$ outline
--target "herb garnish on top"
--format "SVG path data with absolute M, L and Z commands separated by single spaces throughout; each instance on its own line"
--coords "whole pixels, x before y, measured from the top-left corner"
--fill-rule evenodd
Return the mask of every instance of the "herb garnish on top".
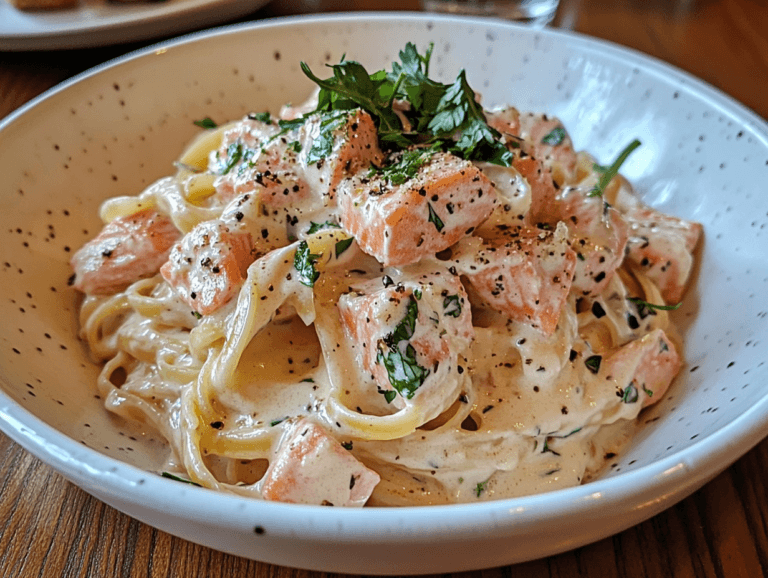
M 302 71 L 320 87 L 317 107 L 311 114 L 331 115 L 338 112 L 362 108 L 372 116 L 378 128 L 378 135 L 383 148 L 396 150 L 427 144 L 469 160 L 484 161 L 505 166 L 511 165 L 512 155 L 503 141 L 501 133 L 488 125 L 483 110 L 466 78 L 466 72 L 462 69 L 453 84 L 443 84 L 428 77 L 432 45 L 427 50 L 425 55 L 420 55 L 414 44 L 408 43 L 399 54 L 400 61 L 393 64 L 391 72 L 381 70 L 371 74 L 360 63 L 342 58 L 340 64 L 328 65 L 333 71 L 333 77 L 322 79 L 315 75 L 306 63 L 301 63 Z

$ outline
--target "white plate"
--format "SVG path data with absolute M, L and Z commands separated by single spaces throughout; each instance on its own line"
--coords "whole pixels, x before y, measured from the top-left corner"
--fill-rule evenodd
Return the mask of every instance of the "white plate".
M 235 554 L 277 564 L 328 571 L 395 574 L 456 571 L 507 564 L 567 550 L 604 537 L 645 520 L 693 492 L 768 434 L 768 304 L 765 297 L 768 286 L 768 125 L 744 107 L 692 77 L 637 53 L 570 33 L 531 30 L 500 22 L 428 15 L 368 14 L 277 20 L 203 33 L 150 48 L 85 74 L 46 93 L 0 122 L 0 168 L 6 191 L 0 199 L 0 319 L 0 426 L 7 434 L 90 493 L 134 517 L 179 536 Z M 488 104 L 505 102 L 562 116 L 578 147 L 592 151 L 604 162 L 634 136 L 644 143 L 622 169 L 650 204 L 704 224 L 705 234 L 696 283 L 677 316 L 685 331 L 687 364 L 666 399 L 641 416 L 650 423 L 605 477 L 581 487 L 518 499 L 445 507 L 355 510 L 265 503 L 188 486 L 149 473 L 158 464 L 160 443 L 111 417 L 94 397 L 96 372 L 76 337 L 75 294 L 67 286 L 69 255 L 99 228 L 96 205 L 107 196 L 136 193 L 154 179 L 169 172 L 184 143 L 198 131 L 191 121 L 208 115 L 218 121 L 304 98 L 312 86 L 298 68 L 302 58 L 315 70 L 347 53 L 373 70 L 389 62 L 408 39 L 423 48 L 434 40 L 433 73 L 448 81 L 463 67 Z
M 24 11 L 16 9 L 8 0 L 0 0 L 0 50 L 44 50 L 94 47 L 166 36 L 199 28 L 206 28 L 251 13 L 266 4 L 269 0 L 179 0 L 124 2 L 105 0 L 81 0 L 76 7 L 57 11 Z

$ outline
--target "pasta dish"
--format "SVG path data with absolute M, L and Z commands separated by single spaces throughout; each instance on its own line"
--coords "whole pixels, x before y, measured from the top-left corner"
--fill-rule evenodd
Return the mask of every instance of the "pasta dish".
M 573 486 L 593 478 L 629 441 L 641 409 L 661 400 L 681 366 L 682 346 L 667 313 L 681 304 L 702 226 L 660 212 L 643 204 L 618 169 L 640 143 L 634 140 L 607 166 L 575 148 L 559 119 L 506 107 L 484 110 L 462 71 L 451 85 L 429 79 L 430 48 L 422 55 L 408 43 L 391 69 L 370 73 L 359 63 L 343 59 L 324 80 L 302 63 L 303 72 L 319 86 L 306 103 L 220 125 L 208 118 L 197 122 L 201 132 L 179 158 L 174 175 L 159 180 L 137 195 L 108 199 L 99 210 L 105 228 L 72 257 L 73 286 L 82 292 L 81 336 L 102 368 L 97 386 L 108 410 L 161 432 L 170 448 L 163 474 L 210 488 L 271 500 L 333 506 L 438 504 L 496 499 Z

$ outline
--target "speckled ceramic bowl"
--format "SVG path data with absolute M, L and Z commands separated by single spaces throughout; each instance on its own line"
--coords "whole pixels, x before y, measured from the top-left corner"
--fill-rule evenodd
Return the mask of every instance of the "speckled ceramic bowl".
M 273 563 L 331 571 L 396 574 L 453 571 L 511 563 L 566 550 L 617 532 L 652 516 L 701 486 L 768 434 L 768 322 L 768 194 L 768 125 L 751 112 L 692 77 L 635 53 L 579 36 L 553 31 L 534 31 L 499 22 L 389 13 L 280 20 L 213 31 L 154 47 L 87 73 L 41 96 L 0 123 L 0 174 L 4 175 L 0 210 L 0 281 L 4 290 L 0 305 L 0 428 L 85 490 L 132 516 L 177 535 L 225 551 Z M 152 434 L 139 432 L 105 412 L 94 388 L 97 372 L 77 338 L 76 294 L 67 287 L 69 255 L 100 228 L 96 206 L 108 196 L 136 193 L 153 180 L 172 171 L 171 163 L 196 130 L 191 121 L 207 115 L 220 120 L 302 99 L 312 88 L 297 66 L 302 58 L 316 69 L 345 53 L 374 69 L 389 63 L 405 40 L 435 44 L 433 72 L 448 81 L 463 67 L 488 104 L 505 102 L 561 116 L 579 147 L 607 160 L 634 136 L 645 143 L 622 169 L 652 206 L 705 224 L 695 286 L 676 315 L 685 332 L 687 365 L 666 399 L 641 416 L 649 424 L 603 478 L 584 486 L 525 498 L 450 507 L 351 510 L 258 502 L 179 484 L 150 473 L 159 464 L 163 446 Z

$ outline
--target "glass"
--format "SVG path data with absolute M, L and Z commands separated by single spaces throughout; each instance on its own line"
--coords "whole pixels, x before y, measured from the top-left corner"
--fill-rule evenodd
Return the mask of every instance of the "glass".
M 479 16 L 490 16 L 523 22 L 536 26 L 542 27 L 552 22 L 555 16 L 559 2 L 559 0 L 421 0 L 421 5 L 424 10 L 435 12 Z

